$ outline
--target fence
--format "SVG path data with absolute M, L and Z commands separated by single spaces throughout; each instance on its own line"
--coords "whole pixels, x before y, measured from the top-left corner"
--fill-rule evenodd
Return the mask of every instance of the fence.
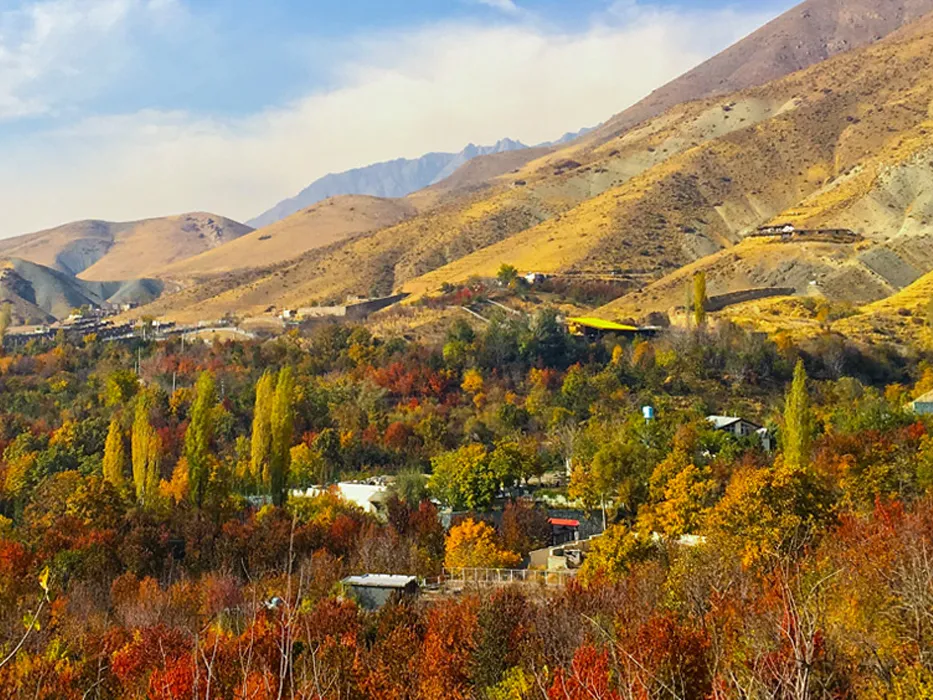
M 476 568 L 466 568 L 449 570 L 445 568 L 438 583 L 449 586 L 457 584 L 483 586 L 503 586 L 513 584 L 524 584 L 557 587 L 563 587 L 576 577 L 577 570 L 498 569 Z

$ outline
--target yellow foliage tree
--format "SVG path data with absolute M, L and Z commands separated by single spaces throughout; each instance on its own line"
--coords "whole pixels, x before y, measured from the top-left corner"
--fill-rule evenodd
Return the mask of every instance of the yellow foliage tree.
M 648 539 L 640 536 L 622 524 L 609 527 L 599 538 L 593 540 L 579 573 L 580 580 L 586 584 L 601 580 L 612 582 L 618 581 L 626 575 L 633 564 L 647 560 L 651 555 L 654 549 Z
M 495 531 L 485 522 L 468 519 L 451 529 L 446 541 L 445 566 L 449 569 L 478 568 L 515 568 L 520 564 L 521 558 L 518 554 L 498 547 L 495 541 Z
M 184 456 L 180 458 L 173 471 L 172 477 L 170 482 L 162 480 L 159 489 L 159 494 L 163 498 L 176 504 L 180 503 L 187 497 L 189 488 L 189 467 L 186 459 Z
M 125 483 L 124 475 L 126 460 L 123 433 L 118 419 L 114 417 L 111 422 L 106 440 L 102 468 L 104 478 L 118 489 L 122 489 Z
M 484 380 L 482 375 L 477 369 L 469 369 L 464 372 L 461 388 L 467 393 L 476 394 L 483 392 L 484 388 Z

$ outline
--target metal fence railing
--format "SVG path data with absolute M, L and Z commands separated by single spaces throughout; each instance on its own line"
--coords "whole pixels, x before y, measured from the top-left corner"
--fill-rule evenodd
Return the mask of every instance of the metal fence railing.
M 565 586 L 577 576 L 577 570 L 500 569 L 480 568 L 471 568 L 449 569 L 445 568 L 440 582 L 448 585 L 455 584 L 487 586 L 501 586 L 516 583 L 560 587 Z

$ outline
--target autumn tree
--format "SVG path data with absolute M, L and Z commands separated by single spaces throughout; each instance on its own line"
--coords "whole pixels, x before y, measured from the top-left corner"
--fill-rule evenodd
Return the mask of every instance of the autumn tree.
M 195 399 L 190 412 L 190 422 L 185 435 L 185 456 L 188 464 L 189 474 L 188 487 L 190 496 L 197 507 L 202 507 L 205 498 L 211 471 L 211 446 L 214 430 L 214 407 L 216 403 L 216 387 L 213 375 L 209 372 L 204 372 L 198 379 L 195 390 Z
M 617 581 L 625 575 L 633 564 L 647 560 L 655 549 L 647 538 L 631 530 L 622 523 L 609 528 L 598 538 L 594 540 L 580 570 L 580 577 L 583 582 L 592 583 L 600 580 Z
M 507 549 L 524 554 L 548 545 L 550 541 L 552 530 L 547 510 L 527 500 L 509 501 L 504 510 L 500 528 L 502 542 Z
M 484 522 L 470 518 L 451 528 L 446 543 L 445 565 L 448 569 L 481 568 L 507 569 L 517 567 L 521 561 L 520 555 L 500 548 L 496 543 L 494 529 Z
M 608 525 L 608 512 L 612 509 L 621 509 L 632 515 L 643 496 L 649 459 L 645 453 L 645 439 L 632 425 L 623 427 L 620 433 L 617 427 L 593 424 L 585 437 L 595 448 L 588 454 L 583 454 L 574 461 L 569 491 L 571 497 L 580 501 L 588 511 L 598 508 L 602 511 L 604 528 Z M 609 431 L 618 433 L 613 435 Z
M 705 270 L 695 273 L 693 280 L 693 312 L 695 323 L 698 328 L 703 326 L 706 319 L 708 299 L 707 292 L 707 283 Z
M 280 371 L 275 393 L 271 416 L 272 443 L 269 464 L 269 476 L 268 485 L 274 504 L 280 506 L 284 504 L 286 498 L 291 446 L 294 428 L 294 381 L 291 367 L 285 367 Z
M 115 417 L 111 420 L 106 440 L 102 468 L 104 478 L 119 490 L 125 485 L 125 477 L 124 473 L 126 462 L 125 448 L 123 434 L 119 419 Z
M 805 467 L 810 457 L 810 450 L 812 435 L 813 423 L 807 386 L 807 375 L 802 361 L 798 361 L 794 373 L 792 385 L 786 399 L 784 417 L 783 452 L 785 468 L 796 470 Z
M 131 439 L 133 479 L 137 500 L 144 505 L 149 505 L 158 490 L 161 466 L 161 444 L 158 434 L 150 423 L 150 413 L 155 400 L 150 391 L 143 391 L 138 395 Z
M 275 388 L 275 377 L 271 372 L 265 371 L 257 383 L 252 426 L 250 471 L 255 484 L 267 483 L 268 479 L 269 462 L 272 449 L 272 430 L 271 426 L 273 401 Z

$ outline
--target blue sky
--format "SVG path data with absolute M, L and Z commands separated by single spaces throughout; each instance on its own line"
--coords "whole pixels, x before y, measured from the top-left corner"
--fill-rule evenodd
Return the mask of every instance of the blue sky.
M 507 136 L 534 143 L 602 121 L 792 5 L 786 0 L 743 2 L 644 0 L 120 0 L 0 0 L 0 153 L 0 237 L 82 218 L 131 219 L 202 209 L 246 220 L 326 173 L 400 156 L 414 157 L 430 150 L 457 150 L 470 141 L 486 143 Z

